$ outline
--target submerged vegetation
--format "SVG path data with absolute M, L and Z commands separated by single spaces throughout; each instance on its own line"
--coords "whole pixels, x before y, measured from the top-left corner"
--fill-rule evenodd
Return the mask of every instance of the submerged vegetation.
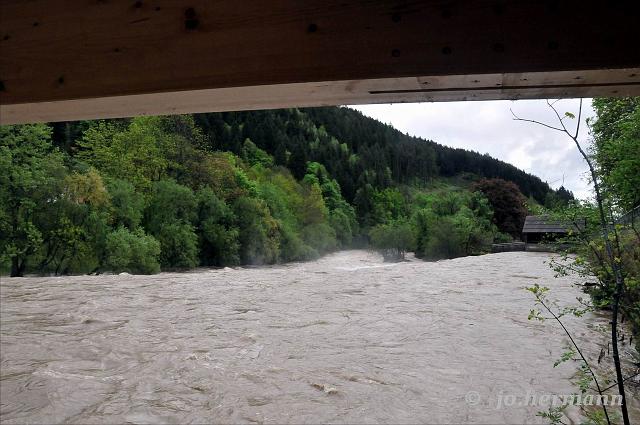
M 307 260 L 337 249 L 369 244 L 390 259 L 401 259 L 409 250 L 426 259 L 448 258 L 485 252 L 492 241 L 512 238 L 528 203 L 540 204 L 556 194 L 548 185 L 508 164 L 477 153 L 450 148 L 409 136 L 347 108 L 320 108 L 122 119 L 0 127 L 0 271 L 17 277 L 26 273 L 69 274 L 111 272 L 147 273 L 200 266 L 227 266 Z

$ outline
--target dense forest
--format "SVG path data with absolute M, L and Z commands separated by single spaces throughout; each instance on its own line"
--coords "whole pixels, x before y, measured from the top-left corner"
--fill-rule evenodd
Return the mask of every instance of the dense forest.
M 315 161 L 323 164 L 340 185 L 347 200 L 351 202 L 355 199 L 357 191 L 368 184 L 376 188 L 383 188 L 399 184 L 414 184 L 423 185 L 438 177 L 449 177 L 467 173 L 489 178 L 501 178 L 516 183 L 524 195 L 544 204 L 546 195 L 551 191 L 548 185 L 537 177 L 526 173 L 509 164 L 476 152 L 446 147 L 431 141 L 406 135 L 391 127 L 349 108 L 326 107 L 326 108 L 291 109 L 195 115 L 196 123 L 213 142 L 212 146 L 216 149 L 241 154 L 243 140 L 248 139 L 273 156 L 276 164 L 288 167 L 297 179 L 304 175 L 306 161 Z
M 185 269 L 201 266 L 263 264 L 310 259 L 336 249 L 371 243 L 390 257 L 401 257 L 409 250 L 424 258 L 445 258 L 482 252 L 494 241 L 517 238 L 528 207 L 565 203 L 573 197 L 567 190 L 553 191 L 540 179 L 486 155 L 449 147 L 405 134 L 349 108 L 327 108 L 221 113 L 13 126 L 0 126 L 0 270 L 15 276 L 31 273 L 61 274 L 110 272 L 155 273 L 162 269 Z
M 640 353 L 640 97 L 594 99 L 593 105 L 597 118 L 591 122 L 593 141 L 591 148 L 591 156 L 600 184 L 600 194 L 606 210 L 612 212 L 611 221 L 618 222 L 611 237 L 617 254 L 613 259 L 619 266 L 624 282 L 620 303 L 623 320 L 628 320 L 635 335 L 636 350 Z M 604 238 L 591 236 L 578 252 L 579 258 L 586 259 L 588 273 L 598 276 L 603 285 L 589 291 L 595 306 L 611 309 L 616 280 L 611 277 L 611 264 L 603 264 L 602 258 L 606 258 L 605 253 Z M 596 208 L 591 204 L 584 204 L 568 209 L 568 216 L 590 217 L 597 216 Z

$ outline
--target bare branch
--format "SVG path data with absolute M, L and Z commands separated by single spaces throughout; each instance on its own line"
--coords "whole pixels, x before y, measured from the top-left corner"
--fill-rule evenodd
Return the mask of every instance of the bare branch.
M 640 375 L 640 371 L 636 373 L 631 375 L 623 379 L 623 382 Z M 613 382 L 615 383 L 603 389 L 603 392 L 608 390 L 616 386 L 617 386 L 618 383 L 617 382 Z
M 518 117 L 510 108 L 510 110 L 514 118 L 513 119 L 517 121 L 521 121 L 528 122 L 543 126 L 557 131 L 564 132 L 566 131 L 564 130 L 535 120 L 531 120 Z
M 590 364 L 585 357 L 577 344 L 573 338 L 571 334 L 565 326 L 562 321 L 545 302 L 542 296 L 536 295 L 537 300 L 552 316 L 556 321 L 562 328 L 576 350 L 589 372 L 596 386 L 599 395 L 603 396 L 603 391 L 600 386 L 598 379 Z M 603 403 L 603 410 L 608 424 L 611 424 L 611 422 L 605 405 Z
M 581 97 L 580 99 L 579 106 L 579 110 L 577 118 L 578 119 L 577 123 L 576 132 L 574 138 L 575 140 L 578 137 L 580 128 L 582 112 L 583 99 Z
M 555 127 L 535 120 L 520 119 L 511 111 L 516 120 L 532 123 L 565 133 L 573 142 L 588 166 L 594 188 L 595 196 L 606 256 L 611 267 L 615 280 L 615 290 L 612 297 L 611 312 L 611 340 L 613 352 L 613 358 L 619 394 L 623 397 L 621 407 L 623 421 L 624 425 L 631 425 L 628 415 L 627 402 L 618 347 L 618 318 L 625 288 L 625 280 L 620 267 L 616 261 L 610 237 L 609 227 L 605 211 L 605 206 L 609 212 L 610 206 L 606 204 L 600 185 L 596 169 L 591 159 L 582 147 L 578 139 L 582 109 L 582 98 L 575 135 L 569 132 L 564 124 L 563 120 L 552 102 L 547 101 L 547 105 L 554 111 L 562 128 Z M 620 250 L 618 235 L 614 227 L 614 233 L 617 251 Z
M 563 122 L 563 120 L 555 107 L 555 102 L 551 104 L 547 98 L 546 102 L 549 108 L 553 110 L 553 111 L 557 117 L 562 127 L 562 131 L 571 136 Z

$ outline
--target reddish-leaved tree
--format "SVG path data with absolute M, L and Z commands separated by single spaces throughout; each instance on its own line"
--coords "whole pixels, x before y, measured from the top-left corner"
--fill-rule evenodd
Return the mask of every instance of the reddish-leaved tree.
M 493 221 L 500 231 L 508 234 L 516 238 L 520 236 L 525 219 L 527 214 L 526 199 L 515 183 L 497 178 L 492 179 L 484 179 L 477 182 L 472 186 L 472 190 L 482 192 L 488 199 L 493 209 L 494 213 Z

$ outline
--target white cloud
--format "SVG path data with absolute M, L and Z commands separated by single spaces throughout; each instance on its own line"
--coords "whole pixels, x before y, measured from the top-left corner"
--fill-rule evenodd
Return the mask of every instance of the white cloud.
M 510 108 L 520 117 L 555 124 L 557 119 L 544 100 L 521 100 L 517 101 L 498 101 L 369 105 L 351 106 L 366 115 L 392 125 L 400 131 L 434 141 L 444 145 L 472 150 L 503 160 L 539 177 L 556 189 L 562 184 L 580 198 L 589 197 L 589 189 L 585 176 L 588 169 L 576 149 L 573 141 L 563 134 L 534 124 L 514 121 Z M 586 144 L 589 138 L 585 119 L 594 115 L 589 98 L 584 103 L 580 137 L 581 143 Z M 578 99 L 561 100 L 555 105 L 561 113 L 569 111 L 577 115 Z M 575 120 L 565 119 L 566 126 L 575 129 Z

